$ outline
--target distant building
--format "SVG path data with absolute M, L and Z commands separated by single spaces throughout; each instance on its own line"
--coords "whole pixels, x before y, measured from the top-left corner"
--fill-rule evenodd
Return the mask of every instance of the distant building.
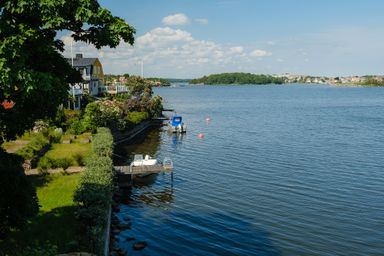
M 76 54 L 76 58 L 67 58 L 67 61 L 77 70 L 82 74 L 83 82 L 70 85 L 70 89 L 69 92 L 73 99 L 73 107 L 71 107 L 69 102 L 69 107 L 75 109 L 80 109 L 81 97 L 85 92 L 92 96 L 97 96 L 107 91 L 103 84 L 104 75 L 102 66 L 98 58 L 84 58 L 82 54 Z

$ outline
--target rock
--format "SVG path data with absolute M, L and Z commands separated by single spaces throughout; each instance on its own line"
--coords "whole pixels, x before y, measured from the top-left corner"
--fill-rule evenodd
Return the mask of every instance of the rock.
M 125 215 L 123 218 L 124 221 L 130 221 L 130 219 L 128 215 Z
M 112 225 L 116 225 L 119 224 L 119 220 L 117 219 L 112 219 L 111 221 Z
M 126 237 L 126 241 L 132 241 L 137 239 L 134 237 Z
M 129 223 L 126 224 L 122 223 L 118 225 L 118 228 L 122 230 L 131 229 L 131 224 Z
M 118 228 L 113 228 L 112 232 L 113 234 L 117 234 L 121 232 L 122 231 Z
M 133 249 L 136 250 L 140 250 L 144 249 L 147 245 L 148 244 L 144 241 L 140 241 L 133 244 Z
M 127 253 L 127 251 L 125 249 L 119 248 L 117 249 L 116 250 L 117 255 L 126 255 Z
M 114 212 L 120 212 L 120 208 L 117 206 L 113 207 L 112 207 Z
M 115 192 L 114 195 L 114 196 L 121 197 L 123 195 L 121 191 L 119 190 Z
M 109 256 L 117 256 L 118 255 L 116 251 L 111 251 L 109 254 Z

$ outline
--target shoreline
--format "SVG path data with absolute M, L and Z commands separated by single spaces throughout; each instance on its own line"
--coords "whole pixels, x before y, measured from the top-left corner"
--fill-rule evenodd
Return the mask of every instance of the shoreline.
M 124 223 L 117 218 L 116 214 L 120 212 L 119 204 L 121 203 L 121 197 L 124 195 L 123 190 L 119 185 L 119 179 L 117 179 L 117 188 L 118 188 L 112 196 L 111 203 L 108 210 L 108 215 L 107 224 L 104 243 L 104 255 L 110 255 L 112 252 L 116 255 L 126 255 L 126 250 L 118 247 L 118 246 L 114 247 L 114 242 L 118 241 L 115 236 L 126 229 L 130 229 L 131 223 L 129 217 L 123 217 L 124 221 L 128 221 L 128 223 Z M 125 132 L 121 132 L 115 131 L 112 133 L 114 138 L 114 146 L 119 145 L 124 143 L 128 144 L 134 140 L 138 137 L 146 133 L 151 129 L 156 127 L 160 127 L 163 121 L 159 119 L 152 119 L 144 122 L 138 125 L 129 131 Z M 137 243 L 141 243 L 143 241 L 137 241 Z

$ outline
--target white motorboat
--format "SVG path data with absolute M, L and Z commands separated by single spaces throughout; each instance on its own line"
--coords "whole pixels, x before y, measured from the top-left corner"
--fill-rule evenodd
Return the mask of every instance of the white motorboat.
M 148 155 L 145 155 L 144 159 L 142 154 L 136 154 L 134 155 L 134 159 L 131 163 L 131 165 L 135 167 L 142 166 L 152 166 L 158 164 L 158 160 L 156 159 L 154 159 Z

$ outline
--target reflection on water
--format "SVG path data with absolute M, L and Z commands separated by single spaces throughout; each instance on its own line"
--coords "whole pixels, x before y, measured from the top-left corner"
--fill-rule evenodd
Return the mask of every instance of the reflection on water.
M 152 189 L 146 190 L 142 188 L 142 192 L 141 190 L 138 194 L 132 196 L 133 201 L 134 200 L 138 200 L 138 201 L 150 206 L 158 208 L 167 208 L 167 204 L 171 203 L 174 201 L 173 194 L 173 189 L 170 187 L 166 187 L 157 191 L 153 191 Z
M 124 147 L 122 153 L 127 156 L 133 153 L 150 154 L 159 159 L 168 156 L 172 158 L 174 165 L 174 185 L 173 192 L 170 174 L 158 175 L 152 184 L 144 186 L 135 186 L 122 204 L 119 218 L 128 215 L 132 222 L 132 228 L 119 235 L 119 246 L 128 250 L 129 255 L 347 255 L 383 255 L 384 249 L 384 199 L 384 180 L 383 176 L 384 134 L 384 90 L 380 88 L 342 88 L 323 86 L 284 85 L 280 86 L 231 86 L 227 87 L 203 86 L 158 89 L 159 94 L 181 113 L 189 128 L 187 135 L 169 134 L 165 131 L 158 130 L 150 132 L 144 144 L 135 143 Z M 131 237 L 146 241 L 148 245 L 143 251 L 133 251 Z M 204 140 L 197 139 L 198 133 L 204 133 Z
M 173 149 L 176 149 L 182 145 L 182 142 L 184 138 L 187 135 L 184 133 L 176 133 L 168 132 L 168 134 L 171 139 L 171 145 Z
M 160 133 L 161 129 L 153 129 L 146 134 L 144 133 L 139 136 L 134 140 L 127 143 L 120 144 L 115 148 L 115 152 L 116 156 L 114 157 L 114 161 L 115 165 L 121 165 L 126 164 L 132 160 L 134 154 L 149 155 L 156 159 L 159 150 L 160 144 Z

